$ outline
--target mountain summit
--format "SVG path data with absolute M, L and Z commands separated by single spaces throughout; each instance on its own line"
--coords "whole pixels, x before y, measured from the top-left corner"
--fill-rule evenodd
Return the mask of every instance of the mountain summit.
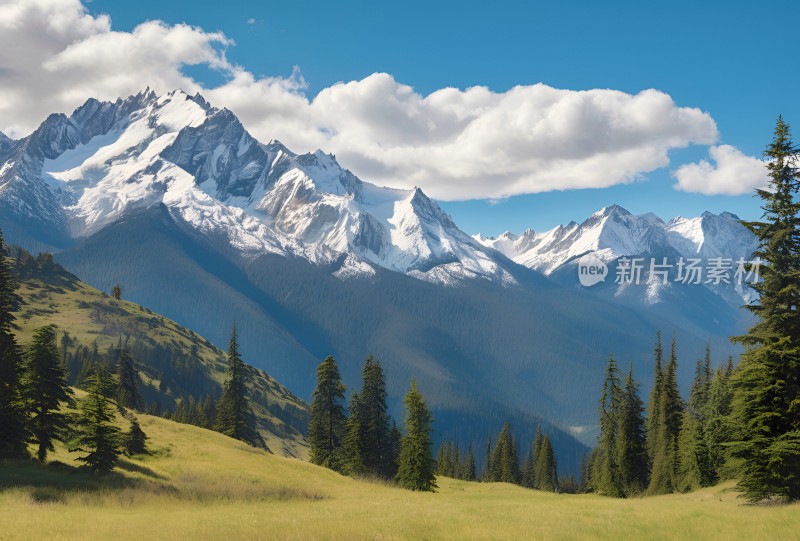
M 20 141 L 0 140 L 0 204 L 24 223 L 35 221 L 51 234 L 44 238 L 71 239 L 87 237 L 133 210 L 164 204 L 174 216 L 207 235 L 223 238 L 248 258 L 267 253 L 296 256 L 324 265 L 341 259 L 337 273 L 341 278 L 374 274 L 374 266 L 405 273 L 426 281 L 453 283 L 478 277 L 500 282 L 514 281 L 493 254 L 457 228 L 448 215 L 419 189 L 405 190 L 384 189 L 362 181 L 323 151 L 297 155 L 275 140 L 265 144 L 253 138 L 230 110 L 214 108 L 199 95 L 191 96 L 179 90 L 160 95 L 149 90 L 112 103 L 90 99 L 70 116 L 52 115 L 31 135 Z

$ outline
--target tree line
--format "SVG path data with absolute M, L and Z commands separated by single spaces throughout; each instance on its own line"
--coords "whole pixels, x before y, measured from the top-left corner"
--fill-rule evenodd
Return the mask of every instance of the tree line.
M 745 334 L 732 339 L 746 348 L 736 369 L 731 358 L 725 367 L 711 371 L 710 350 L 698 364 L 688 401 L 681 398 L 676 381 L 677 362 L 674 336 L 668 363 L 664 365 L 660 333 L 655 347 L 655 379 L 649 399 L 646 416 L 631 369 L 623 381 L 613 356 L 609 360 L 599 406 L 601 433 L 597 448 L 593 451 L 588 469 L 591 487 L 600 493 L 622 497 L 643 493 L 660 494 L 711 485 L 721 479 L 738 478 L 738 487 L 750 502 L 800 500 L 800 173 L 797 168 L 800 151 L 793 143 L 789 125 L 779 116 L 772 141 L 764 153 L 770 178 L 768 188 L 757 190 L 763 212 L 762 220 L 742 222 L 757 236 L 760 245 L 753 256 L 759 259 L 760 280 L 751 285 L 759 295 L 757 301 L 745 307 L 757 316 L 757 323 Z
M 435 465 L 431 432 L 433 418 L 413 379 L 404 400 L 404 416 L 402 432 L 388 414 L 385 376 L 380 362 L 371 356 L 365 362 L 362 371 L 362 390 L 353 393 L 347 411 L 344 406 L 346 387 L 342 381 L 336 360 L 329 355 L 317 368 L 317 384 L 312 396 L 311 413 L 308 436 L 311 462 L 351 476 L 379 478 L 393 481 L 410 490 L 433 491 L 437 487 L 435 479 Z
M 492 444 L 491 435 L 487 440 L 484 454 L 483 471 L 478 473 L 472 444 L 468 446 L 466 454 L 462 456 L 460 446 L 452 441 L 443 442 L 437 455 L 437 474 L 467 481 L 500 482 L 507 482 L 530 488 L 553 492 L 560 491 L 560 483 L 557 470 L 557 461 L 550 438 L 542 432 L 538 425 L 529 452 L 521 461 L 516 438 L 513 435 L 510 424 L 506 422 Z

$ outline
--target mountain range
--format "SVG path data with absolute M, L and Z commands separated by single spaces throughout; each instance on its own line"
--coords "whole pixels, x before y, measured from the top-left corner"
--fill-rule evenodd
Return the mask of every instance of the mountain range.
M 399 399 L 414 377 L 435 411 L 437 437 L 480 443 L 505 420 L 515 422 L 523 439 L 539 421 L 550 427 L 564 463 L 575 467 L 584 448 L 572 439 L 596 424 L 596 403 L 606 359 L 611 353 L 632 366 L 647 387 L 652 379 L 652 352 L 656 329 L 676 334 L 682 361 L 680 379 L 686 385 L 707 341 L 711 341 L 718 361 L 733 351 L 726 337 L 741 330 L 748 320 L 738 305 L 750 301 L 747 289 L 713 285 L 619 287 L 610 280 L 589 289 L 577 284 L 576 261 L 591 252 L 614 268 L 622 256 L 748 257 L 756 242 L 733 214 L 663 221 L 653 215 L 635 216 L 617 206 L 606 207 L 580 224 L 573 223 L 542 233 L 506 234 L 495 239 L 468 235 L 420 189 L 396 190 L 365 183 L 323 151 L 297 155 L 277 141 L 257 142 L 230 111 L 213 107 L 202 96 L 176 91 L 161 95 L 149 90 L 111 103 L 90 99 L 70 115 L 52 114 L 28 137 L 16 141 L 0 136 L 0 225 L 9 241 L 29 249 L 54 251 L 59 263 L 88 283 L 106 291 L 119 281 L 128 299 L 150 307 L 222 345 L 236 320 L 245 356 L 303 398 L 311 395 L 316 364 L 329 353 L 338 357 L 347 386 L 356 387 L 362 362 L 371 352 L 384 362 L 392 410 L 399 414 Z

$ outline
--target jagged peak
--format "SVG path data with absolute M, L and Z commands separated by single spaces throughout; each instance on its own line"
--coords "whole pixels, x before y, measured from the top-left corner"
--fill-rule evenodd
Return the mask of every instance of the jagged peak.
M 617 204 L 613 204 L 608 206 L 601 209 L 593 214 L 593 216 L 608 216 L 613 215 L 630 216 L 631 214 L 628 210 Z

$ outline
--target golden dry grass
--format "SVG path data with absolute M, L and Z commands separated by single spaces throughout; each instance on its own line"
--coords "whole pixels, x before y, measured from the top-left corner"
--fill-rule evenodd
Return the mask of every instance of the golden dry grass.
M 213 432 L 143 415 L 140 422 L 151 439 L 152 456 L 124 460 L 117 474 L 103 479 L 68 469 L 74 458 L 61 448 L 52 458 L 65 464 L 59 468 L 22 464 L 0 468 L 0 540 L 160 540 L 383 539 L 445 540 L 484 539 L 615 539 L 697 539 L 722 540 L 795 539 L 800 531 L 800 505 L 767 507 L 742 505 L 731 483 L 689 494 L 626 500 L 616 500 L 590 495 L 557 495 L 522 489 L 512 485 L 469 483 L 443 478 L 438 493 L 413 493 L 385 484 L 350 479 L 298 460 L 269 455 Z

